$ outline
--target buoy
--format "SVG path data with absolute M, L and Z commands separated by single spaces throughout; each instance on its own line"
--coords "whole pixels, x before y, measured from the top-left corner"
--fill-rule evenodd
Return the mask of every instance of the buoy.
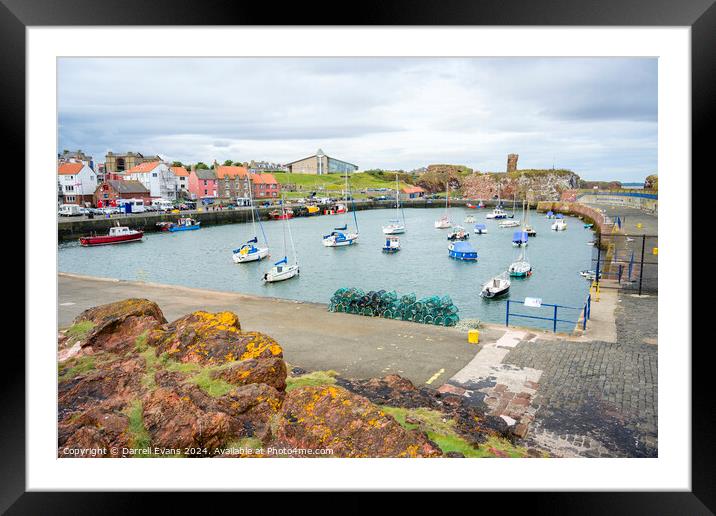
M 468 332 L 468 342 L 471 344 L 478 344 L 479 342 L 479 331 L 476 329 L 470 329 Z

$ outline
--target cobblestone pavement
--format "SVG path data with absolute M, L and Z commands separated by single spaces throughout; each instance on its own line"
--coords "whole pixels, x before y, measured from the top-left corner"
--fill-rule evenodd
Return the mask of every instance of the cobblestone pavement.
M 657 457 L 658 380 L 657 375 L 657 297 L 639 297 L 622 293 L 616 311 L 617 343 L 575 341 L 541 338 L 532 342 L 522 341 L 507 354 L 503 362 L 519 367 L 542 371 L 537 391 L 531 404 L 537 409 L 526 439 L 530 445 L 547 450 L 556 455 L 578 457 Z

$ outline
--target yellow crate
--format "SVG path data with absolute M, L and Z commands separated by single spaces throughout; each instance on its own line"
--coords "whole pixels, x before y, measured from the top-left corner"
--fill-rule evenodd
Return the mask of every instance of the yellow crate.
M 468 342 L 471 344 L 478 344 L 479 342 L 479 331 L 476 329 L 470 329 L 468 332 Z
M 652 249 L 652 254 L 654 255 L 658 255 L 658 248 L 656 247 Z

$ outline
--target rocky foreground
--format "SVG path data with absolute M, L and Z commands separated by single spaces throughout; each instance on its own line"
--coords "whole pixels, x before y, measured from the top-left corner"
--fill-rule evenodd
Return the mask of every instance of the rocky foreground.
M 294 367 L 289 375 L 280 344 L 266 334 L 242 330 L 238 317 L 230 312 L 211 313 L 196 311 L 168 324 L 157 304 L 143 299 L 130 299 L 85 310 L 59 337 L 58 371 L 58 457 L 164 457 L 168 456 L 279 457 L 333 456 L 338 457 L 447 457 L 534 456 L 538 454 L 514 445 L 504 420 L 486 415 L 459 397 L 419 388 L 395 374 L 381 379 L 353 380 L 338 378 L 334 372 L 307 372 Z

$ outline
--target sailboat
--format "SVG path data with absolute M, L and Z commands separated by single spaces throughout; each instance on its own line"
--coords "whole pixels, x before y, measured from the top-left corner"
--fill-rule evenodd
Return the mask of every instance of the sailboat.
M 283 217 L 284 233 L 284 258 L 275 263 L 271 270 L 264 274 L 263 278 L 264 282 L 269 283 L 287 280 L 298 275 L 300 271 L 296 252 L 290 228 L 289 217 L 286 217 L 285 201 L 281 208 Z M 289 264 L 287 258 L 286 237 L 287 229 L 291 245 L 294 260 L 294 264 Z
M 434 226 L 437 229 L 446 229 L 451 227 L 452 225 L 448 215 L 449 211 L 449 178 L 447 182 L 446 193 L 446 201 L 445 212 L 443 216 L 439 219 L 435 221 Z
M 526 249 L 528 241 L 528 235 L 523 226 L 522 229 L 513 235 L 513 246 L 521 248 L 519 256 L 508 268 L 508 272 L 511 277 L 520 277 L 522 278 L 531 276 L 532 272 L 532 268 L 526 256 Z M 525 202 L 523 202 L 523 219 L 524 221 L 526 211 Z
M 524 211 L 523 217 L 524 221 L 524 230 L 529 237 L 536 237 L 536 231 L 531 224 L 528 223 L 529 213 L 529 199 L 526 202 L 526 207 Z
M 528 234 L 525 228 L 524 222 L 525 214 L 525 206 L 523 201 L 523 227 L 519 230 L 514 232 L 512 242 L 514 247 L 522 247 L 527 246 L 528 242 Z
M 394 220 L 390 220 L 388 225 L 383 227 L 383 233 L 387 235 L 392 235 L 405 233 L 406 229 L 405 225 L 404 214 L 402 225 L 400 221 L 399 184 L 398 176 L 396 173 L 396 217 Z
M 356 243 L 359 237 L 355 204 L 351 201 L 353 205 L 353 211 L 354 221 L 356 228 L 355 232 L 349 232 L 347 221 L 343 226 L 334 228 L 334 230 L 329 234 L 323 236 L 323 245 L 327 247 L 339 247 L 352 245 Z M 348 186 L 348 173 L 346 173 L 346 198 L 350 197 Z M 348 212 L 346 211 L 346 217 Z
M 249 188 L 249 197 L 251 209 L 252 224 L 253 232 L 255 236 L 242 245 L 238 248 L 233 250 L 233 261 L 236 263 L 242 263 L 258 261 L 269 256 L 269 252 L 268 243 L 261 223 L 260 216 L 257 211 L 253 201 L 251 185 Z M 259 246 L 256 230 L 256 220 L 257 218 L 265 243 L 263 247 Z

